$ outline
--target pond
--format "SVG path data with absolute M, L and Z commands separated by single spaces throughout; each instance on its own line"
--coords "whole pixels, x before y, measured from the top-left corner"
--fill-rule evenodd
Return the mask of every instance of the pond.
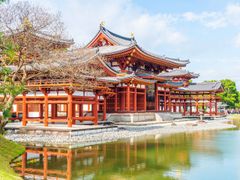
M 215 179 L 219 180 L 234 179 L 240 179 L 240 171 L 238 171 L 240 167 L 240 130 L 225 130 L 223 131 L 210 131 L 191 133 L 186 133 L 176 134 L 164 137 L 157 135 L 145 137 L 128 139 L 111 143 L 104 144 L 74 149 L 51 147 L 40 147 L 26 146 L 26 153 L 14 161 L 13 168 L 25 179 L 77 179 L 81 179 L 88 180 L 93 179 L 108 180 L 122 180 L 135 179 L 140 180 L 165 179 L 210 180 Z

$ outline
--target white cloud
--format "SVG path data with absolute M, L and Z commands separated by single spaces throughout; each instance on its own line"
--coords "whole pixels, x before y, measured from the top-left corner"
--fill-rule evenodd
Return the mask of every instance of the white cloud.
M 236 47 L 240 48 L 240 33 L 238 33 L 234 39 L 234 43 Z
M 156 47 L 162 44 L 178 45 L 186 41 L 187 38 L 180 32 L 173 27 L 172 24 L 174 21 L 174 17 L 170 15 L 160 14 L 150 14 L 140 7 L 133 6 L 132 0 L 107 0 L 103 1 L 95 0 L 88 1 L 80 0 L 62 0 L 61 2 L 56 0 L 52 1 L 45 0 L 48 7 L 60 10 L 64 21 L 71 36 L 72 35 L 76 42 L 81 43 L 88 43 L 98 30 L 101 21 L 105 21 L 106 27 L 115 32 L 129 37 L 132 31 L 140 45 Z M 32 0 L 33 2 L 37 2 L 37 0 Z
M 233 26 L 239 26 L 240 24 L 240 4 L 238 3 L 234 3 L 236 4 L 231 4 L 227 5 L 225 9 L 222 11 L 214 12 L 203 12 L 199 13 L 189 12 L 183 13 L 182 17 L 187 21 L 194 22 L 199 22 L 205 26 L 213 29 L 226 27 L 230 25 Z

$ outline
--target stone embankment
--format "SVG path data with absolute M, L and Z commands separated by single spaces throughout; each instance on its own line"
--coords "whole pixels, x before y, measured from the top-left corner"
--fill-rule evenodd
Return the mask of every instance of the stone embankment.
M 197 131 L 215 130 L 235 128 L 235 126 L 228 123 L 229 121 L 225 119 L 221 120 L 215 120 L 202 122 L 196 121 L 187 121 L 175 122 L 174 124 L 170 123 L 149 125 L 150 126 L 121 126 L 117 129 L 113 129 L 108 131 L 96 133 L 85 134 L 77 136 L 72 136 L 41 134 L 7 134 L 6 138 L 14 141 L 29 144 L 36 145 L 59 146 L 78 147 L 103 143 L 116 141 L 118 140 L 125 139 L 133 137 L 156 135 L 162 136 L 171 134 L 176 133 L 184 133 L 182 132 L 191 133 Z

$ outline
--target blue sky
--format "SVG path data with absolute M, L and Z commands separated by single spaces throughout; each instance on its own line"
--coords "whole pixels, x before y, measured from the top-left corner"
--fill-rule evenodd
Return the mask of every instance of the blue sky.
M 98 30 L 100 22 L 104 21 L 106 27 L 115 32 L 129 37 L 132 31 L 139 45 L 157 54 L 184 59 L 190 59 L 191 63 L 187 67 L 188 71 L 193 71 L 202 75 L 196 81 L 210 80 L 214 79 L 218 80 L 228 78 L 235 80 L 240 90 L 240 1 L 222 0 L 141 0 L 41 0 L 30 0 L 45 7 L 52 11 L 60 11 L 69 36 L 74 38 L 75 42 L 80 45 L 86 44 L 95 34 Z

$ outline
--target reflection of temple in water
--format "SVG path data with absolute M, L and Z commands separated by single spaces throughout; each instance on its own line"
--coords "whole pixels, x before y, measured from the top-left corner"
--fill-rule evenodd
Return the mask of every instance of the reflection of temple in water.
M 26 147 L 26 152 L 18 159 L 13 164 L 15 171 L 19 173 L 24 179 L 73 179 L 112 179 L 121 178 L 126 179 L 130 177 L 150 176 L 163 177 L 166 172 L 171 170 L 172 167 L 190 168 L 189 148 L 178 142 L 181 141 L 185 141 L 185 137 L 181 137 L 176 140 L 169 138 L 167 143 L 156 136 L 154 138 L 137 141 L 133 139 L 126 141 L 85 147 L 74 149 L 54 148 L 42 147 L 44 148 L 30 147 Z M 169 179 L 166 176 L 165 179 Z

